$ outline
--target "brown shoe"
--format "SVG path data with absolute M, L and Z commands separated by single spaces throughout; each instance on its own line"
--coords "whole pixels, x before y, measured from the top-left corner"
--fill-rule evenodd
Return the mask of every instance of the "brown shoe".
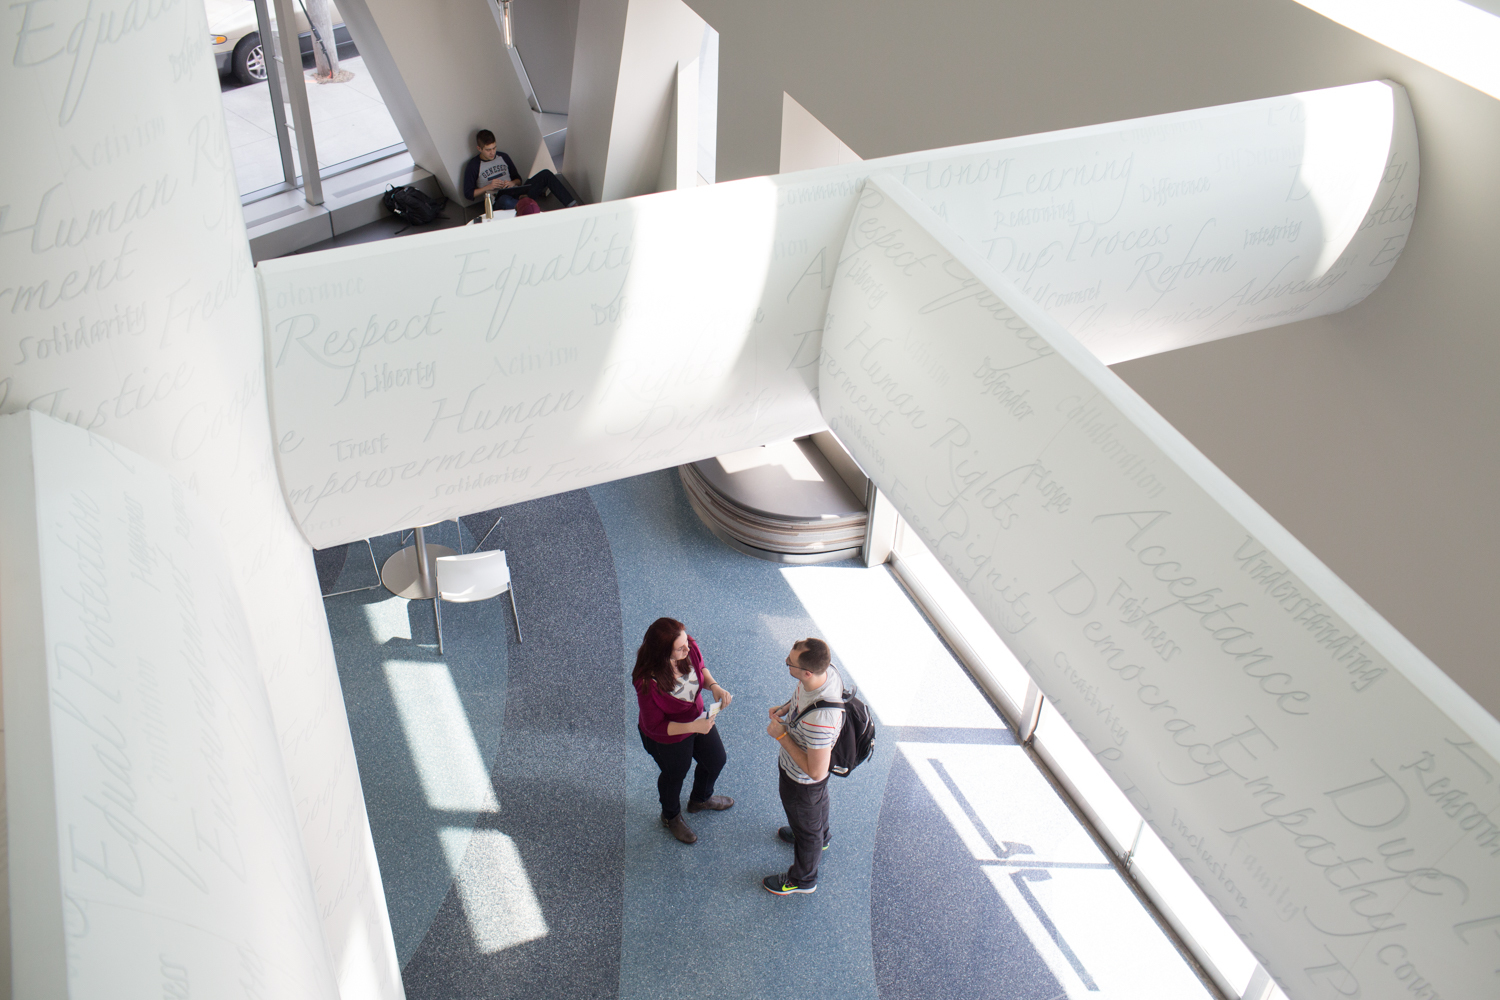
M 731 808 L 734 804 L 734 800 L 726 796 L 715 795 L 701 802 L 688 801 L 687 812 L 694 813 L 705 810 L 722 811 Z
M 663 817 L 662 824 L 667 827 L 676 839 L 683 843 L 688 844 L 696 843 L 698 838 L 687 825 L 680 813 L 670 819 Z

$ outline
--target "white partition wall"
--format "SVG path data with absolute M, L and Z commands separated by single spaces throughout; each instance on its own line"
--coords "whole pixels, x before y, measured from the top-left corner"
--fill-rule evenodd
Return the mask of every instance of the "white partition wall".
M 682 0 L 581 0 L 578 9 L 578 22 L 563 169 L 585 202 L 614 201 L 663 189 L 658 185 L 679 68 L 699 59 L 708 27 Z
M 319 915 L 277 735 L 235 581 L 213 514 L 154 463 L 73 425 L 31 412 L 0 417 L 0 594 L 0 625 L 13 948 L 14 997 L 247 996 L 333 1000 L 340 995 Z
M 1500 772 L 1500 726 L 1214 467 L 977 250 L 888 173 L 869 180 L 849 229 L 831 296 L 819 371 L 820 405 L 830 425 L 1021 660 L 1051 701 L 1290 997 L 1411 997 L 1494 996 L 1500 957 L 1500 832 L 1493 781 Z
M 782 268 L 767 274 L 774 251 L 777 187 L 761 180 L 438 233 L 425 237 L 264 263 L 259 269 L 268 333 L 269 366 L 281 467 L 291 509 L 314 547 L 333 544 L 640 473 L 823 428 L 810 387 L 824 293 L 816 284 L 785 301 L 796 279 Z M 771 282 L 782 302 L 763 300 Z
M 988 264 L 1107 364 L 1337 312 L 1361 301 L 1379 285 L 1401 254 L 1416 208 L 1418 164 L 1416 130 L 1405 88 L 1386 82 L 1373 82 L 1054 134 L 1043 146 L 1013 155 L 1004 147 L 948 162 L 872 161 L 870 170 L 888 163 L 911 191 L 982 255 Z
M 924 202 L 1039 305 L 1109 362 L 1343 309 L 1368 294 L 1393 267 L 1415 208 L 1417 163 L 1411 111 L 1401 88 L 1377 83 L 719 185 L 468 229 L 264 262 L 259 266 L 279 461 L 291 508 L 308 539 L 318 547 L 686 462 L 821 428 L 811 395 L 824 311 L 861 179 L 874 170 L 895 170 Z
M 86 428 L 163 466 L 213 512 L 244 607 L 249 639 L 265 679 L 320 918 L 341 990 L 346 997 L 400 997 L 402 989 L 330 643 L 310 556 L 287 513 L 272 453 L 265 396 L 263 336 L 251 263 L 202 5 L 41 0 L 6 10 L 7 58 L 0 63 L 0 175 L 6 179 L 0 221 L 0 413 L 31 409 Z

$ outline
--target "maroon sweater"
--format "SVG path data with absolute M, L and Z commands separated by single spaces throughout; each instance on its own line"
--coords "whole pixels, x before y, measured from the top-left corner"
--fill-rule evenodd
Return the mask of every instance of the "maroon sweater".
M 668 722 L 689 723 L 700 717 L 704 711 L 702 691 L 704 686 L 703 657 L 695 641 L 689 636 L 689 661 L 696 672 L 700 688 L 693 703 L 679 700 L 660 690 L 654 681 L 647 679 L 636 685 L 639 707 L 639 728 L 651 739 L 660 743 L 675 743 L 686 739 L 691 733 L 667 735 Z

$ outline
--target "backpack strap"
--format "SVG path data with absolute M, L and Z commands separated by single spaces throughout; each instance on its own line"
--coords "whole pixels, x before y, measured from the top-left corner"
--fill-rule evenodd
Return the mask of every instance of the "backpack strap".
M 842 710 L 846 708 L 846 701 L 818 701 L 795 716 L 787 725 L 794 724 L 811 711 L 819 709 L 834 708 Z M 853 684 L 845 686 L 844 693 L 846 697 L 853 698 L 858 696 L 858 689 Z
M 799 721 L 804 716 L 815 710 L 822 709 L 845 709 L 846 702 L 839 701 L 828 701 L 820 700 L 799 713 L 792 719 L 790 724 L 794 724 Z

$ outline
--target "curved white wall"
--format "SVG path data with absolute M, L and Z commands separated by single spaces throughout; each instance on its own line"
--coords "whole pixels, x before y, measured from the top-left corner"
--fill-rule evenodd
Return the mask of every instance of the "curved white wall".
M 1381 999 L 1493 996 L 1500 926 L 1500 832 L 1492 780 L 1500 771 L 1500 725 L 1054 321 L 889 175 L 871 178 L 843 245 L 844 268 L 831 295 L 819 380 L 821 406 L 830 426 L 1027 668 L 1039 687 L 1292 1000 L 1339 996 Z M 873 231 L 901 233 L 900 255 L 878 252 L 863 235 Z M 873 280 L 888 293 L 875 302 L 865 290 Z
M 866 158 L 1386 78 L 1402 83 L 1410 95 L 1422 143 L 1422 206 L 1399 265 L 1378 292 L 1353 309 L 1259 333 L 1124 363 L 1117 373 L 1490 710 L 1500 714 L 1500 670 L 1495 669 L 1488 623 L 1500 599 L 1500 528 L 1490 499 L 1500 492 L 1500 453 L 1491 442 L 1500 420 L 1500 342 L 1494 335 L 1493 276 L 1500 258 L 1493 232 L 1500 206 L 1500 101 L 1405 55 L 1402 49 L 1435 25 L 1422 22 L 1384 46 L 1289 0 L 1157 0 L 1139 5 L 1063 0 L 1034 4 L 931 0 L 917 17 L 899 0 L 812 5 L 796 0 L 691 0 L 691 5 L 722 34 L 721 115 L 735 126 L 720 133 L 719 178 L 728 179 L 776 171 L 783 91 L 790 94 L 855 151 Z M 1420 1 L 1341 5 L 1394 15 L 1423 8 Z
M 0 417 L 0 462 L 6 470 L 0 501 L 0 655 L 3 665 L 7 823 L 14 976 L 4 980 L 17 997 L 230 996 L 246 993 L 306 1000 L 337 1000 L 339 994 L 262 676 L 214 515 L 157 465 L 104 438 L 32 411 Z
M 821 429 L 811 388 L 823 316 L 859 183 L 873 171 L 894 170 L 941 217 L 1104 360 L 1120 360 L 1342 309 L 1364 298 L 1393 268 L 1415 209 L 1417 160 L 1411 111 L 1400 88 L 1378 81 L 1325 91 L 743 181 L 275 260 L 260 264 L 278 456 L 292 512 L 310 541 L 320 547 L 708 457 Z M 898 234 L 870 233 L 877 247 L 899 242 Z
M 192 489 L 219 520 L 278 732 L 324 931 L 345 997 L 400 997 L 402 990 L 326 624 L 310 556 L 286 512 L 275 470 L 265 400 L 263 337 L 249 254 L 202 4 L 41 0 L 5 12 L 9 57 L 0 66 L 0 172 L 7 180 L 0 220 L 1 412 L 31 408 L 91 430 L 157 462 Z

